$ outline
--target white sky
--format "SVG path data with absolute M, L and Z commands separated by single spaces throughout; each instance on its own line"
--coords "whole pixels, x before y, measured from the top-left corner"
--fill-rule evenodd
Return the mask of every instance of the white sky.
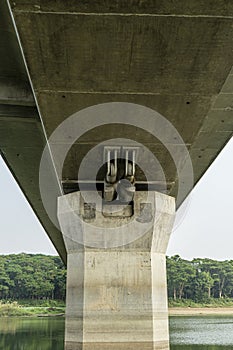
M 170 255 L 178 254 L 184 258 L 191 259 L 194 257 L 207 257 L 220 260 L 229 259 L 233 259 L 233 188 L 232 184 L 233 180 L 233 138 L 231 140 L 195 188 L 189 200 L 189 207 L 184 219 L 177 229 L 173 233 L 169 245 L 167 254 Z M 22 252 L 52 254 L 57 254 L 54 248 L 13 178 L 0 156 L 0 254 L 17 253 Z
M 16 253 L 25 252 L 32 253 L 57 254 L 53 246 L 48 237 L 24 196 L 10 172 L 6 166 L 2 158 L 0 156 L 0 254 Z
M 228 143 L 223 150 L 192 191 L 189 201 L 189 207 L 183 221 L 173 233 L 171 237 L 167 253 L 169 255 L 178 254 L 184 258 L 189 259 L 196 257 L 206 257 L 220 260 L 229 259 L 233 259 L 233 188 L 232 184 L 233 180 L 233 137 Z

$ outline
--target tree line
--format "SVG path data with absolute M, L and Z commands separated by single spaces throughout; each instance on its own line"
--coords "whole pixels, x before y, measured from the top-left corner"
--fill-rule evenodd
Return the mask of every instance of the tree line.
M 0 300 L 40 299 L 65 300 L 66 270 L 61 260 L 58 256 L 50 256 L 39 254 L 27 254 L 23 253 L 21 254 L 0 255 Z M 183 259 L 178 255 L 167 257 L 167 273 L 168 295 L 170 299 L 177 300 L 189 299 L 197 302 L 207 300 L 211 298 L 233 298 L 233 260 L 225 261 L 218 261 L 205 258 L 205 259 L 196 258 L 191 261 Z
M 205 259 L 196 258 L 191 261 L 183 259 L 178 255 L 167 257 L 167 269 L 168 291 L 169 297 L 175 300 L 190 299 L 197 302 L 200 301 L 205 301 L 211 298 L 221 299 L 222 298 L 233 298 L 233 260 L 220 261 L 204 258 Z
M 66 270 L 61 260 L 58 256 L 48 256 L 40 254 L 23 254 L 0 255 L 0 299 L 5 300 L 36 299 L 49 299 L 64 300 L 65 298 Z

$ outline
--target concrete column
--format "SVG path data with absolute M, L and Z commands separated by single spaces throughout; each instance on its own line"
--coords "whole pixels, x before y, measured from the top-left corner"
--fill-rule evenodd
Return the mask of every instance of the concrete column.
M 83 195 L 79 192 L 75 192 L 58 198 L 58 218 L 61 226 L 68 255 L 65 350 L 87 349 L 94 350 L 114 349 L 119 350 L 138 349 L 169 350 L 169 342 L 166 271 L 166 262 L 165 255 L 175 216 L 175 203 L 174 198 L 157 192 L 150 192 L 149 197 L 147 192 L 136 192 L 133 203 L 123 207 L 104 203 L 100 209 L 96 207 L 94 198 L 90 192 Z

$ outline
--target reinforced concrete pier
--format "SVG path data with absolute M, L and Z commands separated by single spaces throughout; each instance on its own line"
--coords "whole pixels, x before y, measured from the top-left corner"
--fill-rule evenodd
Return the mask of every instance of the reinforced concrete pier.
M 165 253 L 173 225 L 175 214 L 175 201 L 173 197 L 157 192 L 136 192 L 132 203 L 106 203 L 93 192 L 75 192 L 58 198 L 58 215 L 68 255 L 67 270 L 67 291 L 65 345 L 66 350 L 88 349 L 92 350 L 97 349 L 138 349 L 169 350 L 169 342 L 168 317 Z

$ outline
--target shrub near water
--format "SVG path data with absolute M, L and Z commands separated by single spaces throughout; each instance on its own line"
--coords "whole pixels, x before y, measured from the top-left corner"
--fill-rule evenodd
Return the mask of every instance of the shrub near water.
M 16 302 L 11 302 L 13 303 L 8 302 L 4 303 L 5 302 L 0 302 L 0 316 L 24 316 L 28 315 L 28 312 L 24 309 Z
M 218 299 L 211 298 L 206 300 L 202 302 L 196 302 L 190 299 L 184 300 L 186 299 L 178 300 L 169 299 L 169 307 L 173 307 L 194 308 L 200 308 L 204 307 L 209 308 L 233 308 L 233 302 L 232 298 Z
M 64 307 L 47 307 L 43 306 L 35 307 L 23 306 L 19 304 L 17 303 L 19 302 L 0 302 L 0 317 L 11 316 L 41 316 L 56 315 L 60 315 L 64 314 Z

